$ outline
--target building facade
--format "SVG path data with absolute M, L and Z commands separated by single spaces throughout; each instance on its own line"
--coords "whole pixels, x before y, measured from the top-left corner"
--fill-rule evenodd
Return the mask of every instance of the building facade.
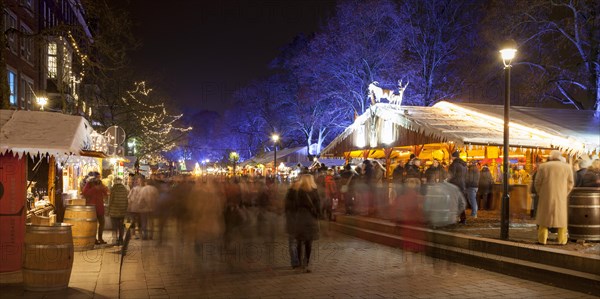
M 6 78 L 8 85 L 8 101 L 10 109 L 25 110 L 40 110 L 61 111 L 74 114 L 84 112 L 87 108 L 79 97 L 87 57 L 82 50 L 88 44 L 92 42 L 92 36 L 85 19 L 85 13 L 79 0 L 4 0 L 2 5 L 3 17 L 3 29 L 6 47 L 2 49 L 3 60 L 6 65 Z

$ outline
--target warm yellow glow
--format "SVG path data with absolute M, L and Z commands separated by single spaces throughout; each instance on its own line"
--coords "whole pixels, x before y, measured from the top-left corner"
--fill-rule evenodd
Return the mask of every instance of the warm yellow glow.
M 275 134 L 272 135 L 272 139 L 275 143 L 276 142 L 279 140 L 279 135 Z
M 41 110 L 44 110 L 44 106 L 48 103 L 48 98 L 44 97 L 37 97 L 36 100 L 37 104 L 41 106 Z
M 502 59 L 506 61 L 507 60 L 512 60 L 515 56 L 517 51 L 518 50 L 509 48 L 507 49 L 500 50 L 501 55 Z
M 584 144 L 577 144 L 572 141 L 562 137 L 533 128 L 518 124 L 510 121 L 509 126 L 511 135 L 517 138 L 525 138 L 522 136 L 527 136 L 528 139 L 537 140 L 545 140 L 549 143 L 560 148 L 574 148 L 580 152 L 585 152 Z M 436 107 L 451 111 L 460 115 L 463 119 L 469 119 L 478 123 L 481 127 L 498 128 L 502 128 L 504 124 L 504 120 L 490 115 L 488 115 L 464 108 L 448 102 L 442 101 L 433 106 Z

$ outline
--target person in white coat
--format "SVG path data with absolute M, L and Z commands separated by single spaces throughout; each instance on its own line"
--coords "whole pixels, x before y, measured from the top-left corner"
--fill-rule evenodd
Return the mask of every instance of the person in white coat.
M 567 242 L 567 231 L 568 221 L 567 217 L 568 209 L 568 195 L 574 186 L 574 181 L 573 172 L 569 164 L 562 161 L 562 155 L 560 151 L 555 150 L 551 151 L 547 162 L 540 165 L 536 174 L 534 183 L 539 199 L 536 214 L 536 218 L 535 222 L 538 226 L 538 242 L 541 244 L 546 244 L 548 236 L 548 228 L 558 228 L 558 243 L 564 246 Z

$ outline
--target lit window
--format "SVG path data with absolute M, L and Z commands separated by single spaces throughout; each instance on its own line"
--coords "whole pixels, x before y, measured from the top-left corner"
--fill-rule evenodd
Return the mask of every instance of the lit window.
M 9 96 L 9 101 L 10 105 L 16 105 L 17 101 L 17 85 L 16 73 L 9 70 L 8 69 L 8 74 Z
M 57 76 L 57 45 L 55 42 L 51 42 L 49 43 L 48 44 L 48 64 L 47 62 L 48 70 L 48 77 L 51 78 L 56 78 Z

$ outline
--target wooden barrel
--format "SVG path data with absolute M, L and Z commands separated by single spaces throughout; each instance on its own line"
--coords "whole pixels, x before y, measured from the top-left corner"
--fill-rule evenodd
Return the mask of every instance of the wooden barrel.
M 568 226 L 569 238 L 573 240 L 579 240 L 600 241 L 600 188 L 596 187 L 578 187 L 573 189 L 569 195 L 568 204 Z
M 73 242 L 75 251 L 80 251 L 93 249 L 95 244 L 97 229 L 97 219 L 95 206 L 89 205 L 87 206 L 67 206 L 65 211 L 64 222 L 72 225 Z
M 40 226 L 29 224 L 26 225 L 23 268 L 23 281 L 25 290 L 34 291 L 50 291 L 67 289 L 72 269 L 74 253 L 71 225 L 62 223 L 53 226 Z

